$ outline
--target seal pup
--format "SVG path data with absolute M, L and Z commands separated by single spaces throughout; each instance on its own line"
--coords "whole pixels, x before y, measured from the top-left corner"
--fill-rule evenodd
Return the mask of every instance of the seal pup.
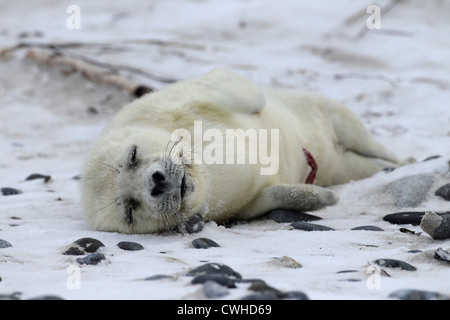
M 261 216 L 274 209 L 305 211 L 315 210 L 337 203 L 338 193 L 323 187 L 368 177 L 387 167 L 396 167 L 401 164 L 393 154 L 374 139 L 355 114 L 337 102 L 312 93 L 283 89 L 260 88 L 252 82 L 228 70 L 217 69 L 200 78 L 178 82 L 135 100 L 118 112 L 88 155 L 82 173 L 82 201 L 86 217 L 91 227 L 96 230 L 126 233 L 153 233 L 191 225 L 188 232 L 201 230 L 201 219 L 221 223 L 232 218 L 249 219 Z M 227 132 L 231 129 L 243 131 L 245 140 L 230 150 Z M 274 156 L 271 163 L 254 157 L 255 153 L 261 156 L 263 148 Z M 250 144 L 251 133 L 268 133 L 265 138 L 263 134 Z M 245 152 L 244 161 L 219 161 L 237 158 Z M 191 222 L 199 222 L 193 228 Z

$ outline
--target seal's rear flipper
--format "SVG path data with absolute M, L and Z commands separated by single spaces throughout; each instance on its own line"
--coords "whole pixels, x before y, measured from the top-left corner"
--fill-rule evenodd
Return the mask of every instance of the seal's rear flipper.
M 364 157 L 370 158 L 381 159 L 396 164 L 398 163 L 397 157 L 389 150 L 376 140 L 369 131 L 363 124 L 356 114 L 355 115 L 352 111 L 336 102 L 329 100 L 331 101 L 323 107 L 326 109 L 333 126 L 334 131 L 336 135 L 338 144 L 342 146 L 344 149 Z

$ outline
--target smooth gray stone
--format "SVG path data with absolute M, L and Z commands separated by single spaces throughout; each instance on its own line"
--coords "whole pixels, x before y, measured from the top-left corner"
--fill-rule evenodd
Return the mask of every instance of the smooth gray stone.
M 395 268 L 400 268 L 403 270 L 412 271 L 416 271 L 417 269 L 413 266 L 407 263 L 400 260 L 392 259 L 378 259 L 373 261 L 374 264 L 384 267 Z
M 326 226 L 315 224 L 304 222 L 299 221 L 291 224 L 291 226 L 295 228 L 296 229 L 307 231 L 332 231 L 335 230 L 331 228 Z
M 395 181 L 390 185 L 390 189 L 393 195 L 396 200 L 397 206 L 404 208 L 407 207 L 416 207 L 422 203 L 425 199 L 435 179 L 432 174 L 418 174 L 405 177 Z

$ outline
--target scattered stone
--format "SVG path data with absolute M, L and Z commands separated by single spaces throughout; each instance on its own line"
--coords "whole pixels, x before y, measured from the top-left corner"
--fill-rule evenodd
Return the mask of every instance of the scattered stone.
M 221 247 L 216 242 L 210 239 L 206 238 L 197 238 L 192 241 L 192 244 L 195 248 L 200 249 L 206 249 L 212 247 Z
M 72 246 L 63 253 L 63 255 L 83 255 L 87 253 L 83 251 L 78 247 Z
M 39 296 L 32 298 L 26 300 L 64 300 L 63 298 L 55 295 L 41 295 L 43 296 Z
M 0 248 L 3 248 L 12 247 L 12 246 L 8 241 L 1 239 L 0 240 Z
M 374 231 L 385 231 L 381 228 L 376 226 L 369 225 L 365 225 L 365 226 L 356 227 L 351 229 L 352 230 L 357 230 Z
M 104 247 L 104 244 L 100 241 L 96 239 L 88 237 L 84 237 L 86 238 L 81 238 L 75 241 L 63 254 L 66 255 L 82 255 L 86 253 L 93 253 L 97 251 L 100 247 Z
M 428 192 L 433 184 L 434 180 L 434 176 L 431 174 L 418 174 L 405 177 L 395 181 L 390 185 L 390 189 L 393 195 L 396 200 L 397 206 L 402 208 L 407 207 L 416 207 L 422 203 L 425 199 Z
M 44 179 L 44 183 L 46 183 L 50 181 L 51 180 L 51 176 L 49 175 L 44 175 L 35 173 L 30 175 L 24 180 L 27 181 L 38 179 Z
M 344 282 L 358 282 L 362 281 L 361 279 L 351 278 L 348 278 L 344 279 L 340 279 L 337 281 Z
M 152 281 L 165 279 L 172 278 L 172 276 L 160 274 L 156 274 L 158 275 L 154 275 L 146 278 L 144 280 L 148 281 Z
M 232 277 L 240 279 L 242 279 L 242 276 L 231 268 L 223 264 L 217 263 L 208 263 L 203 265 L 202 265 L 191 270 L 185 275 L 188 276 L 195 276 L 205 274 L 215 274 Z
M 261 291 L 259 292 L 253 293 L 243 297 L 242 300 L 280 300 L 280 297 L 275 294 L 274 292 L 268 291 Z
M 371 262 L 382 267 L 395 268 L 400 268 L 403 270 L 412 271 L 416 271 L 417 269 L 413 266 L 407 263 L 400 260 L 392 259 L 378 259 Z
M 307 231 L 332 231 L 335 230 L 331 228 L 326 226 L 315 224 L 304 222 L 299 221 L 291 224 L 291 226 L 295 228 L 296 229 Z
M 202 284 L 206 282 L 214 282 L 222 286 L 224 286 L 228 288 L 235 288 L 236 279 L 229 278 L 229 277 L 218 274 L 203 274 L 195 277 L 191 282 L 191 284 Z
M 279 290 L 272 287 L 268 285 L 264 282 L 253 282 L 248 289 L 249 290 L 258 292 L 263 293 L 271 293 L 275 294 L 278 299 L 282 297 L 283 293 Z
M 282 299 L 287 300 L 309 300 L 309 297 L 304 293 L 300 291 L 290 291 L 282 294 Z
M 283 256 L 281 257 L 275 257 L 273 262 L 278 265 L 282 267 L 295 269 L 300 268 L 302 268 L 302 265 L 292 258 L 287 256 Z
M 275 222 L 282 223 L 290 223 L 300 221 L 306 222 L 309 221 L 314 221 L 322 219 L 322 218 L 317 216 L 308 214 L 306 213 L 294 211 L 292 210 L 277 209 L 271 211 L 267 214 L 267 218 L 274 220 Z
M 20 297 L 22 293 L 20 292 L 14 292 L 10 294 L 0 294 L 0 300 L 19 300 L 22 298 Z
M 205 224 L 203 217 L 199 214 L 195 214 L 195 215 L 188 219 L 180 228 L 180 232 L 182 233 L 186 232 L 190 234 L 200 232 L 203 228 Z
M 94 253 L 90 254 L 85 257 L 81 258 L 77 258 L 76 261 L 80 264 L 92 265 L 96 265 L 101 262 L 101 261 L 106 259 L 106 257 L 101 253 Z
M 418 249 L 415 249 L 407 251 L 409 253 L 420 253 L 423 251 Z
M 358 272 L 357 270 L 340 270 L 342 271 L 338 271 L 337 274 L 347 273 L 351 273 Z
M 435 195 L 439 196 L 443 198 L 448 201 L 450 201 L 450 183 L 447 184 L 442 186 L 435 191 Z
M 117 244 L 117 246 L 120 248 L 124 250 L 130 251 L 134 251 L 143 250 L 144 248 L 141 244 L 134 242 L 126 241 L 122 241 Z
M 213 281 L 206 281 L 203 285 L 203 291 L 206 297 L 209 298 L 217 298 L 222 297 L 228 294 L 229 294 L 228 290 L 223 286 Z
M 450 263 L 450 253 L 441 248 L 438 248 L 435 252 L 435 253 L 434 257 L 439 260 L 442 260 Z
M 425 212 L 397 212 L 399 213 L 394 213 L 383 216 L 383 220 L 387 221 L 393 224 L 403 224 L 420 225 L 420 223 L 422 219 L 425 214 Z
M 264 282 L 255 282 L 247 289 L 255 292 L 242 298 L 244 300 L 277 300 L 281 299 L 294 300 L 309 300 L 308 296 L 302 292 L 296 291 L 283 292 L 279 290 L 269 286 Z
M 266 284 L 266 282 L 264 280 L 260 279 L 236 279 L 236 283 L 244 283 L 248 284 L 249 282 L 250 284 L 257 283 Z
M 390 298 L 395 298 L 403 300 L 449 300 L 450 298 L 449 296 L 436 292 L 420 290 L 412 289 L 402 289 L 394 291 L 390 294 L 389 295 Z
M 22 192 L 22 191 L 17 189 L 8 187 L 3 187 L 5 188 L 1 188 L 1 191 L 4 196 L 8 196 L 21 194 Z
M 445 239 L 450 238 L 450 212 L 438 214 L 434 212 L 429 211 L 425 213 L 425 214 L 420 224 L 421 229 L 428 234 L 434 239 Z

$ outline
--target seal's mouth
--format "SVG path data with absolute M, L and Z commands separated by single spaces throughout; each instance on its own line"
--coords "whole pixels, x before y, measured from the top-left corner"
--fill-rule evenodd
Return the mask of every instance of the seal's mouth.
M 187 188 L 186 179 L 186 173 L 184 173 L 181 183 L 180 190 L 180 192 L 181 199 L 182 201 L 185 196 Z

